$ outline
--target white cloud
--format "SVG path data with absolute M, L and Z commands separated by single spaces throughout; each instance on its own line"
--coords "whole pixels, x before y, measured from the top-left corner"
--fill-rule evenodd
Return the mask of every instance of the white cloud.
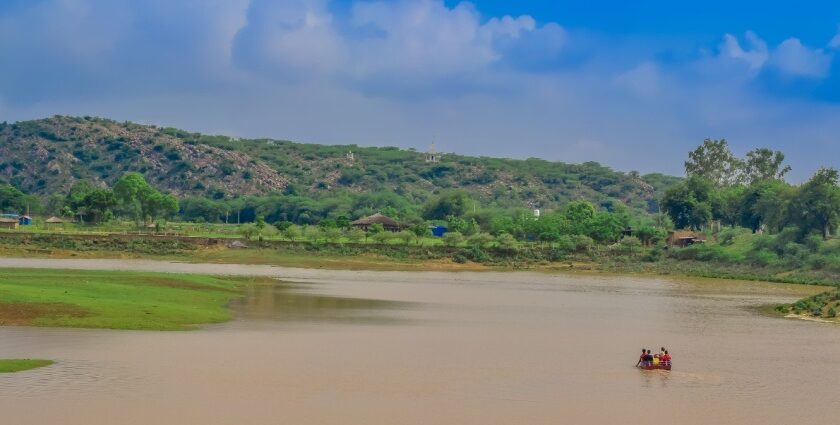
M 832 59 L 832 55 L 820 49 L 812 49 L 803 45 L 799 39 L 795 38 L 790 38 L 783 41 L 773 52 L 772 62 L 779 70 L 788 75 L 815 78 L 822 78 L 827 76 Z
M 730 34 L 725 34 L 723 43 L 720 48 L 723 56 L 730 58 L 745 61 L 751 70 L 756 71 L 762 68 L 767 61 L 769 56 L 767 44 L 762 40 L 752 31 L 747 31 L 745 37 L 747 44 L 747 49 L 742 48 L 737 38 Z
M 614 82 L 619 86 L 627 89 L 640 96 L 649 96 L 657 94 L 659 91 L 660 77 L 661 79 L 659 68 L 656 63 L 647 61 L 631 69 L 621 73 L 615 77 Z
M 522 47 L 522 43 L 545 47 L 546 56 L 554 56 L 565 41 L 565 32 L 556 24 L 541 26 L 530 16 L 509 16 L 493 17 L 483 23 L 480 15 L 470 3 L 460 3 L 450 8 L 441 0 L 412 0 L 353 2 L 347 21 L 339 21 L 330 12 L 324 0 L 295 0 L 281 4 L 255 0 L 250 5 L 248 23 L 238 35 L 235 45 L 235 57 L 240 68 L 260 72 L 270 78 L 286 79 L 291 75 L 298 78 L 327 77 L 333 80 L 351 84 L 366 91 L 384 87 L 386 91 L 416 87 L 431 91 L 439 84 L 451 86 L 454 80 L 463 87 L 487 78 L 493 78 L 489 68 L 504 61 L 513 47 Z
M 832 49 L 836 49 L 840 48 L 840 26 L 838 26 L 838 31 L 830 41 L 829 40 L 828 47 Z
M 833 54 L 818 48 L 810 48 L 802 44 L 798 38 L 788 38 L 772 49 L 768 49 L 767 43 L 749 30 L 745 35 L 747 43 L 747 48 L 743 48 L 736 37 L 730 34 L 725 34 L 720 49 L 720 57 L 742 61 L 748 65 L 750 70 L 754 75 L 764 68 L 771 67 L 784 75 L 797 77 L 814 78 L 823 78 L 827 76 L 832 60 Z M 830 41 L 829 46 L 840 46 L 840 33 Z

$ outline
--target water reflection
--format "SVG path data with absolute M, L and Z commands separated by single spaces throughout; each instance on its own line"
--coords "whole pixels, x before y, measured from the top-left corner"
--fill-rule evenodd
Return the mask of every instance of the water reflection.
M 244 298 L 233 302 L 231 306 L 237 318 L 248 320 L 269 320 L 283 322 L 325 323 L 326 322 L 356 324 L 394 324 L 407 322 L 408 318 L 396 316 L 395 312 L 407 310 L 415 307 L 417 303 L 325 295 L 316 293 L 317 285 L 285 282 L 279 281 L 275 284 L 256 285 L 248 289 Z

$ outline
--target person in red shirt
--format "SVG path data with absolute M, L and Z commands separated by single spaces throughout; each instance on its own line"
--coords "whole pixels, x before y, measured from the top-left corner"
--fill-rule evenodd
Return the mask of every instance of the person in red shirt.
M 642 352 L 637 363 L 636 367 L 640 366 L 645 360 L 646 354 L 646 349 L 644 348 L 643 347 Z
M 664 364 L 665 365 L 670 365 L 671 363 L 671 357 L 668 352 L 669 351 L 665 350 L 663 355 L 660 358 L 660 362 Z

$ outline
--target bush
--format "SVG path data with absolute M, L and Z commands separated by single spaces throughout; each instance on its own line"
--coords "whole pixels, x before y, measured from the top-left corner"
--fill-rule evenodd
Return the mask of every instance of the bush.
M 492 258 L 484 251 L 480 247 L 474 246 L 466 250 L 462 250 L 460 254 L 466 258 L 474 262 L 483 263 L 491 262 Z
M 660 261 L 664 257 L 665 251 L 665 244 L 657 244 L 650 249 L 645 257 L 645 261 L 654 262 Z
M 778 261 L 778 255 L 774 252 L 766 248 L 755 251 L 751 251 L 747 254 L 747 258 L 752 265 L 764 267 L 767 266 L 776 265 Z
M 620 248 L 623 253 L 627 254 L 634 255 L 640 250 L 641 246 L 641 242 L 637 237 L 631 236 L 627 236 L 622 239 L 619 243 Z
M 493 237 L 487 233 L 479 232 L 481 233 L 476 233 L 472 235 L 467 239 L 467 243 L 472 246 L 476 247 L 481 248 L 493 241 Z
M 462 243 L 464 239 L 463 235 L 457 231 L 452 231 L 444 234 L 443 237 L 444 244 L 451 247 L 456 246 Z
M 501 233 L 496 238 L 496 242 L 499 247 L 506 250 L 515 250 L 518 245 L 516 239 L 511 235 L 507 233 Z
M 570 237 L 575 247 L 575 252 L 586 253 L 591 253 L 594 247 L 594 240 L 588 236 L 582 235 L 571 235 Z
M 725 229 L 721 231 L 718 235 L 718 243 L 723 246 L 727 246 L 731 245 L 734 241 L 737 234 L 736 230 L 729 228 L 730 229 Z
M 453 261 L 460 264 L 466 263 L 469 260 L 464 255 L 460 253 L 456 253 L 453 257 Z

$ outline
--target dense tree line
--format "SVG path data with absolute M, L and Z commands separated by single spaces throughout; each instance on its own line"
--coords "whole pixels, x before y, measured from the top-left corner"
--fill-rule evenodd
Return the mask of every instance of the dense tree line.
M 724 226 L 749 228 L 754 232 L 766 232 L 777 233 L 788 227 L 795 227 L 801 239 L 812 233 L 817 233 L 826 239 L 840 224 L 840 188 L 838 184 L 838 170 L 831 168 L 821 168 L 806 182 L 798 186 L 791 185 L 782 179 L 791 168 L 784 164 L 784 153 L 764 148 L 756 149 L 748 153 L 745 159 L 738 159 L 730 150 L 725 140 L 706 140 L 702 145 L 690 153 L 686 166 L 687 179 L 667 190 L 662 201 L 662 206 L 677 228 L 706 229 L 715 221 Z

